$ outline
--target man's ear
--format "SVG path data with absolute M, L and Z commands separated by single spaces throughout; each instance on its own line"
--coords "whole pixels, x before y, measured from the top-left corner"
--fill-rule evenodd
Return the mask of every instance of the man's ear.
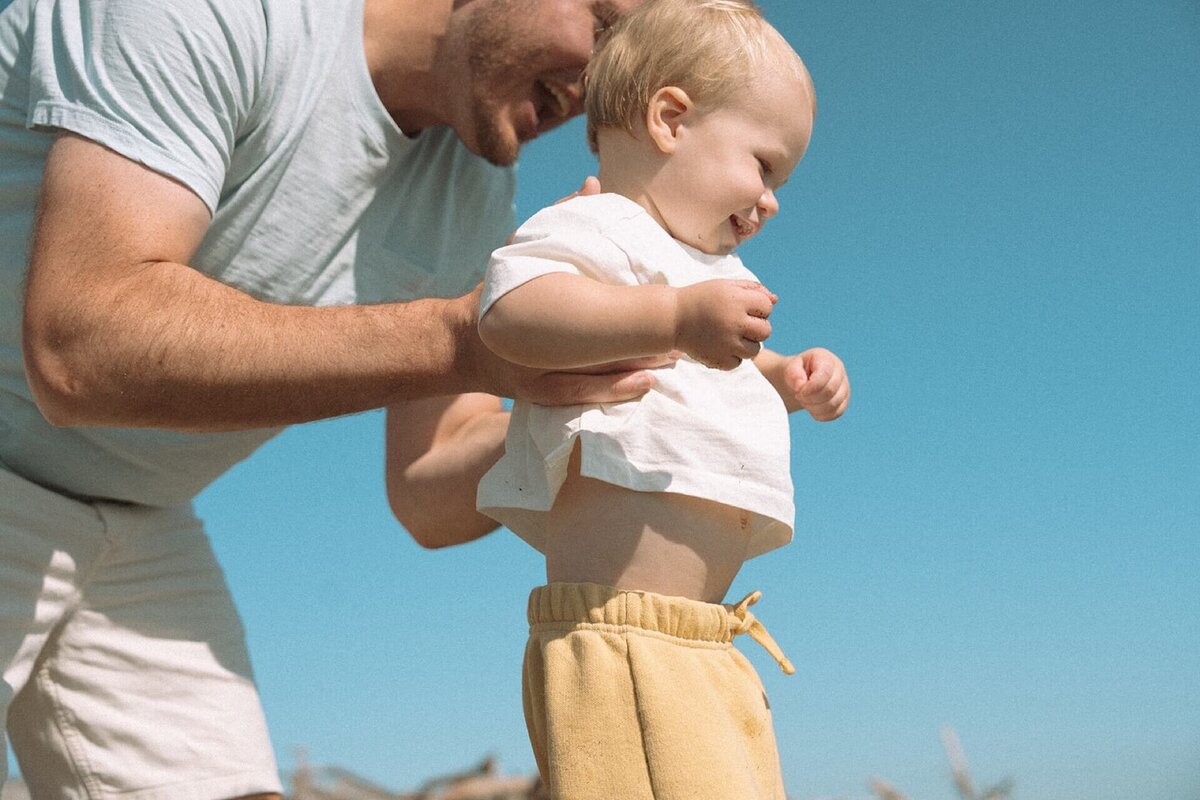
M 652 96 L 647 106 L 646 117 L 646 129 L 651 140 L 662 153 L 669 154 L 673 152 L 676 146 L 680 128 L 690 114 L 694 113 L 695 104 L 683 89 L 672 85 L 658 89 Z

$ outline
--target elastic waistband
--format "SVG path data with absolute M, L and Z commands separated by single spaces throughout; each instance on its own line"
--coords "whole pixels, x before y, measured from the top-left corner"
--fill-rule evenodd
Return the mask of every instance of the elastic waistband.
M 592 583 L 553 583 L 533 589 L 528 604 L 528 620 L 532 630 L 563 629 L 593 626 L 626 626 L 687 640 L 721 643 L 729 643 L 739 634 L 746 633 L 767 650 L 787 675 L 795 672 L 794 668 L 764 627 L 748 609 L 761 598 L 761 592 L 754 591 L 737 604 L 717 604 L 645 592 L 622 590 Z

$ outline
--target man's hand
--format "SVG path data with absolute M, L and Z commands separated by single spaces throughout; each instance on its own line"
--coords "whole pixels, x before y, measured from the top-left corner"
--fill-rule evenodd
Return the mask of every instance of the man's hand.
M 678 290 L 676 304 L 676 346 L 700 363 L 723 370 L 735 369 L 745 358 L 755 358 L 771 331 L 769 317 L 777 297 L 760 284 L 751 281 L 715 279 L 691 285 Z
M 641 397 L 655 385 L 654 369 L 672 366 L 679 357 L 678 353 L 599 364 L 570 370 L 549 370 L 520 366 L 497 356 L 479 338 L 476 322 L 482 288 L 481 284 L 471 293 L 452 302 L 465 304 L 470 322 L 460 327 L 461 335 L 468 338 L 458 348 L 471 359 L 460 368 L 473 377 L 473 390 L 550 406 L 624 401 Z
M 639 398 L 649 391 L 657 382 L 652 370 L 673 366 L 679 354 L 666 355 L 561 371 L 538 370 L 519 366 L 493 356 L 495 360 L 489 371 L 504 389 L 499 395 L 549 406 L 617 402 Z
M 844 364 L 834 353 L 822 348 L 814 348 L 789 358 L 783 368 L 782 380 L 797 407 L 805 410 L 817 421 L 833 421 L 844 413 L 850 401 L 850 384 Z M 792 403 L 788 403 L 789 410 L 793 410 Z
M 556 201 L 556 205 L 562 203 L 579 196 L 586 196 L 595 195 L 601 193 L 602 189 L 598 178 L 594 176 L 587 176 L 579 190 L 568 195 Z
M 678 356 L 665 355 L 564 371 L 540 372 L 521 383 L 518 396 L 541 405 L 568 405 L 582 403 L 617 402 L 639 398 L 655 386 L 656 380 L 652 370 L 672 367 Z

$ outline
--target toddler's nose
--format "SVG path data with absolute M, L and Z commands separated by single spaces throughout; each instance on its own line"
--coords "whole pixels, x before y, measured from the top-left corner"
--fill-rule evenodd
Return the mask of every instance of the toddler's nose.
M 773 190 L 768 187 L 758 200 L 757 207 L 760 215 L 764 221 L 772 217 L 778 213 L 779 209 L 779 205 Z

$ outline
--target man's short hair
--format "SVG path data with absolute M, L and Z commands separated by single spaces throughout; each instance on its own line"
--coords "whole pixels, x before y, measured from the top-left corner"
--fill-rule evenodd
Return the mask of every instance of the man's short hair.
M 599 128 L 616 127 L 635 134 L 643 123 L 647 106 L 654 93 L 665 86 L 678 86 L 699 103 L 721 105 L 747 86 L 764 69 L 792 69 L 808 86 L 810 95 L 815 97 L 807 70 L 786 40 L 764 18 L 752 0 L 649 0 L 625 16 L 599 45 L 587 70 L 585 103 L 588 143 L 593 152 L 597 150 L 596 135 Z

